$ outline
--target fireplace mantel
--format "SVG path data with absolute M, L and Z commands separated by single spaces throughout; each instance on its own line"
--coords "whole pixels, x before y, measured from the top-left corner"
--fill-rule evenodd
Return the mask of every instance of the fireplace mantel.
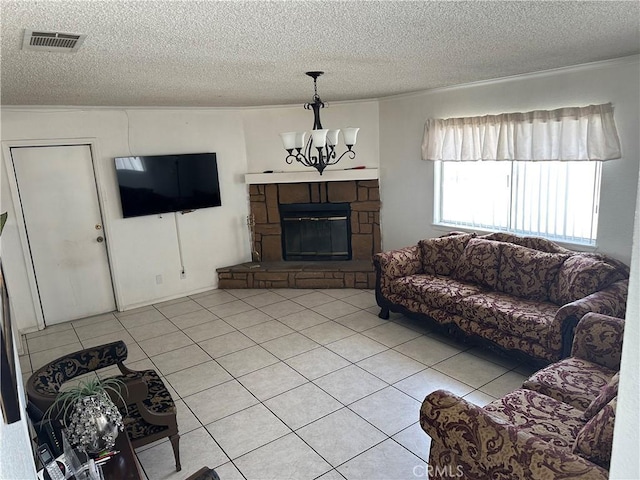
M 375 168 L 336 170 L 325 170 L 321 176 L 315 169 L 310 169 L 303 171 L 278 172 L 270 173 L 249 173 L 245 174 L 245 184 L 251 184 L 301 183 L 314 182 L 352 181 L 355 180 L 375 180 L 379 179 L 379 170 Z

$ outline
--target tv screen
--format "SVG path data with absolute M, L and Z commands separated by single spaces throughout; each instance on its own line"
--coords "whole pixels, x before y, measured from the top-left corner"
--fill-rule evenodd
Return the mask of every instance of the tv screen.
M 120 157 L 114 158 L 124 218 L 220 206 L 221 202 L 216 156 L 215 152 L 214 153 L 190 154 Z

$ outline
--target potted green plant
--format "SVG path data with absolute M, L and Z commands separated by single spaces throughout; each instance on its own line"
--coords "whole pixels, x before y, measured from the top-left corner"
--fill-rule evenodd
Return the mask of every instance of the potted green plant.
M 126 389 L 126 384 L 120 379 L 114 378 L 100 379 L 96 377 L 81 381 L 76 385 L 59 393 L 55 401 L 47 410 L 44 417 L 49 420 L 54 415 L 60 419 L 66 429 L 66 434 L 71 444 L 83 446 L 89 454 L 95 454 L 110 449 L 114 446 L 118 433 L 124 429 L 122 416 L 118 409 L 109 396 L 109 391 L 120 399 L 126 409 L 126 404 L 121 394 L 122 388 Z

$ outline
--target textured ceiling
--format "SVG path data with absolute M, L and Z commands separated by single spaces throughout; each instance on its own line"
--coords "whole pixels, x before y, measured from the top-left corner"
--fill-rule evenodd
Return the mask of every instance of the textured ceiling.
M 312 81 L 303 74 L 308 70 L 324 70 L 327 74 L 319 79 L 319 92 L 324 101 L 368 99 L 632 55 L 640 52 L 640 1 L 473 1 L 469 2 L 403 1 L 105 1 L 0 1 L 2 29 L 1 50 L 1 103 L 7 105 L 184 106 L 251 106 L 299 103 L 311 100 L 313 90 Z M 20 51 L 24 28 L 86 34 L 87 39 L 76 54 Z

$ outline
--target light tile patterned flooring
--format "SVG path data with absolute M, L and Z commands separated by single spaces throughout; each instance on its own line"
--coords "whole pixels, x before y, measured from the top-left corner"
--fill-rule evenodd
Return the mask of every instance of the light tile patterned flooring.
M 176 474 L 170 443 L 166 439 L 137 450 L 138 459 L 149 480 L 183 479 L 205 465 L 216 469 L 222 479 L 368 479 L 401 480 L 424 477 L 430 439 L 418 424 L 420 403 L 429 392 L 443 387 L 481 406 L 520 386 L 532 369 L 475 348 L 470 348 L 433 333 L 401 315 L 393 314 L 389 321 L 379 319 L 373 291 L 352 289 L 328 290 L 280 289 L 276 290 L 215 290 L 125 312 L 116 312 L 52 326 L 23 338 L 25 353 L 20 359 L 24 377 L 50 360 L 73 351 L 121 339 L 128 345 L 128 366 L 133 369 L 156 369 L 169 387 L 178 408 L 182 471 Z

